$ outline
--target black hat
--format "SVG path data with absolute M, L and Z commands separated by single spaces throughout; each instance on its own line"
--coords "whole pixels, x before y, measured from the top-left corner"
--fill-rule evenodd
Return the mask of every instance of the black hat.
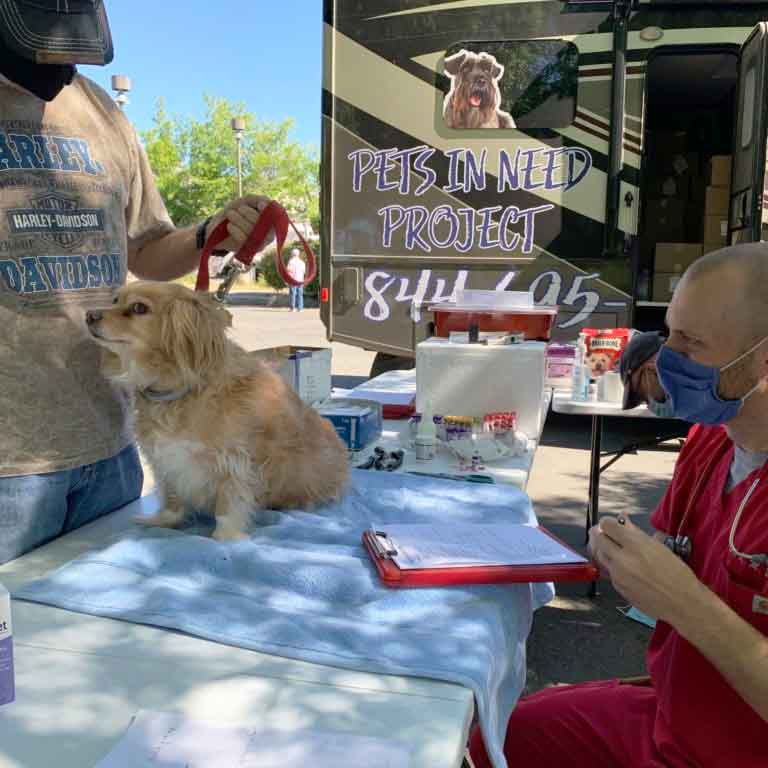
M 631 385 L 631 377 L 643 364 L 656 355 L 664 344 L 664 338 L 657 332 L 646 332 L 635 334 L 630 340 L 621 356 L 619 369 L 624 387 L 623 409 L 627 410 L 637 407 L 642 401 Z
M 113 59 L 113 46 L 106 14 L 102 0 L 0 0 L 0 39 L 10 51 L 31 62 L 41 64 L 107 64 Z

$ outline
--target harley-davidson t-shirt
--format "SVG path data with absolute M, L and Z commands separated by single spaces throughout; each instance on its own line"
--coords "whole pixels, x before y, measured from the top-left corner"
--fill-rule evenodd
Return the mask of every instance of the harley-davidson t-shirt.
M 131 442 L 124 395 L 101 375 L 99 368 L 100 351 L 87 332 L 84 318 L 86 309 L 110 303 L 114 290 L 126 281 L 128 249 L 138 249 L 145 243 L 174 229 L 157 189 L 149 163 L 132 126 L 108 94 L 87 79 L 79 75 L 49 104 L 0 76 L 0 476 L 44 473 L 81 466 L 113 456 Z

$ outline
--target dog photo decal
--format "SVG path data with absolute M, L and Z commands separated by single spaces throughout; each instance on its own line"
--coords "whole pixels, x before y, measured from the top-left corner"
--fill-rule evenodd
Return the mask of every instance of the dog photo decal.
M 504 68 L 493 55 L 483 51 L 478 53 L 463 49 L 445 59 L 444 68 L 451 81 L 451 87 L 444 101 L 443 116 L 446 127 L 453 129 L 466 130 L 482 128 L 516 128 L 515 122 L 510 114 L 500 109 L 501 98 L 499 84 L 504 72 Z

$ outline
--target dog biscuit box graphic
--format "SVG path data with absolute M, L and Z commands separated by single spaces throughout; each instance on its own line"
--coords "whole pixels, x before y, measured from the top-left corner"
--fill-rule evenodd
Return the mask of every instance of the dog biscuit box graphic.
M 596 379 L 608 372 L 618 370 L 620 359 L 631 335 L 631 330 L 624 328 L 602 329 L 592 329 L 586 328 L 582 330 L 586 343 L 586 353 L 585 362 L 590 378 Z
M 11 618 L 11 604 L 9 592 L 0 584 L 0 705 L 11 703 L 15 698 L 12 627 Z

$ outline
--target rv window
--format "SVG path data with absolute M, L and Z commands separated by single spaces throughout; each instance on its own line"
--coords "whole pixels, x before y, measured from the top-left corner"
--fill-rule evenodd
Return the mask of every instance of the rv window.
M 459 43 L 451 47 L 445 54 L 445 67 L 443 115 L 446 127 L 459 130 L 486 128 L 504 129 L 517 127 L 521 129 L 542 128 L 554 129 L 568 127 L 574 119 L 577 100 L 578 70 L 578 50 L 571 42 L 548 41 L 516 41 Z
M 751 145 L 752 138 L 754 119 L 756 77 L 756 69 L 754 65 L 747 71 L 745 78 L 743 99 L 742 106 L 743 110 L 742 117 L 741 146 L 743 150 L 747 148 Z

